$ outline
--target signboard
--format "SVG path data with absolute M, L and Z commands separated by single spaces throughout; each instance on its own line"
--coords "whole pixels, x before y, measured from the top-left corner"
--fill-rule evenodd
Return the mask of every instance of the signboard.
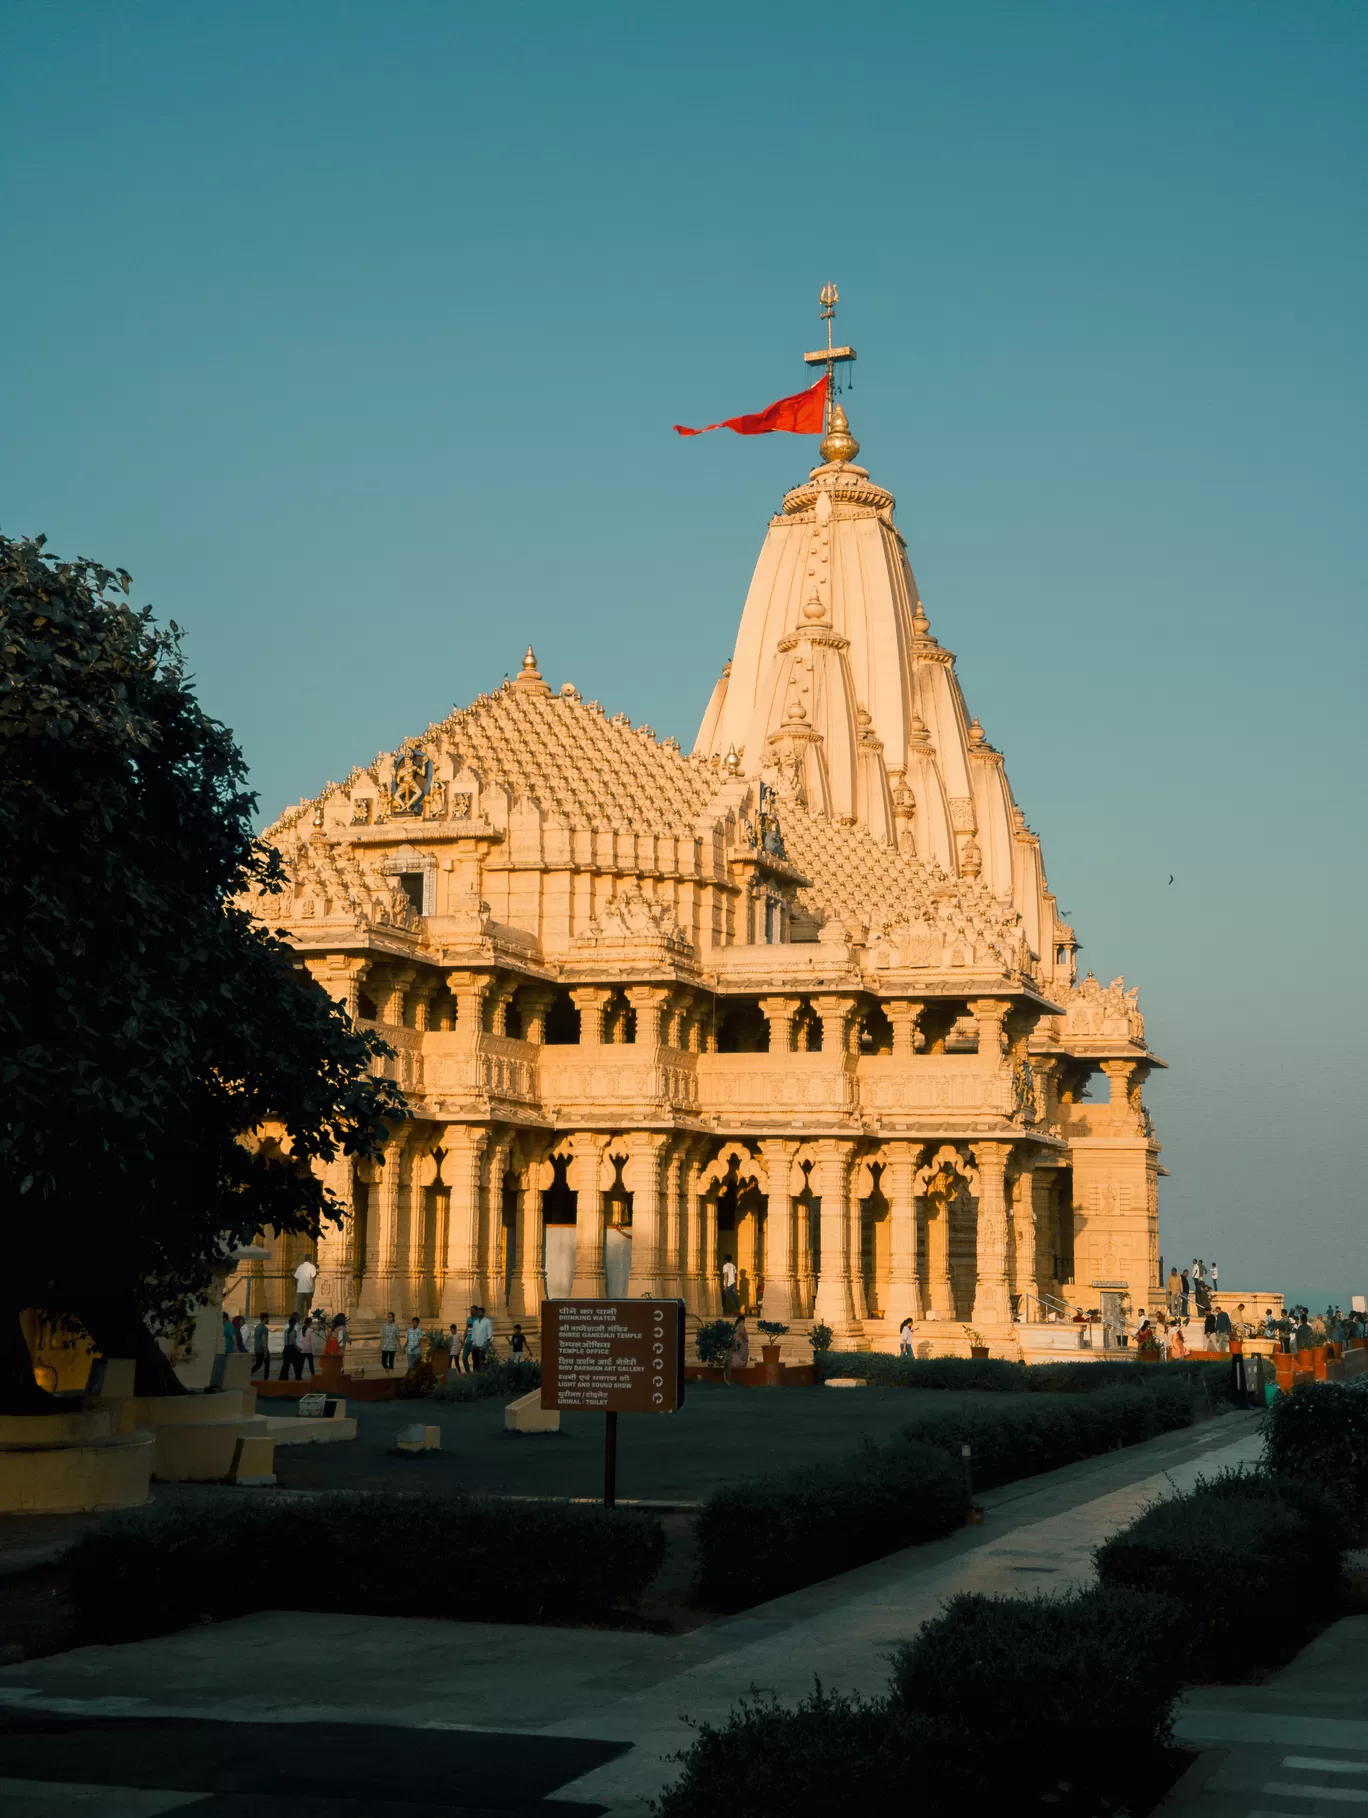
M 681 1300 L 549 1300 L 542 1303 L 541 1322 L 542 1375 L 541 1404 L 544 1409 L 591 1412 L 671 1413 L 681 1407 L 684 1397 L 685 1307 Z

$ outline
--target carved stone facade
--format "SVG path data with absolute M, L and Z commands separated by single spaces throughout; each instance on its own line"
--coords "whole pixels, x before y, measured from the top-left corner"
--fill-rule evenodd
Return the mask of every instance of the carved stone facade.
M 1005 1354 L 1028 1354 L 1047 1307 L 1098 1303 L 1098 1283 L 1126 1283 L 1137 1306 L 1156 1293 L 1158 1146 L 1140 1094 L 1153 1057 L 1133 991 L 1074 976 L 1075 939 L 1046 884 L 1038 841 L 1012 798 L 1002 758 L 966 710 L 951 654 L 932 636 L 887 493 L 849 460 L 818 466 L 769 525 L 731 661 L 714 691 L 693 754 L 541 677 L 530 649 L 516 678 L 283 816 L 266 836 L 284 855 L 291 888 L 254 906 L 289 933 L 317 981 L 386 1037 L 413 1114 L 376 1165 L 333 1164 L 327 1178 L 352 1217 L 321 1244 L 319 1304 L 353 1310 L 362 1328 L 389 1309 L 449 1323 L 475 1302 L 533 1331 L 544 1294 L 680 1294 L 696 1318 L 720 1313 L 722 1261 L 737 1262 L 743 1303 L 801 1332 L 822 1320 L 843 1346 L 894 1348 L 902 1319 L 914 1319 L 918 1348 L 962 1350 L 971 1325 Z

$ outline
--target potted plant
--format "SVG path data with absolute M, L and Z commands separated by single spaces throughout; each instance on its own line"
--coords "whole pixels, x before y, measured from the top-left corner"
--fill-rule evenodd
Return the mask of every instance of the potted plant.
M 439 1382 L 445 1380 L 451 1361 L 451 1336 L 449 1332 L 439 1329 L 433 1329 L 426 1334 L 427 1344 L 427 1360 L 432 1367 Z
M 771 1341 L 762 1345 L 761 1350 L 762 1359 L 765 1364 L 778 1363 L 780 1356 L 781 1348 L 778 1341 L 790 1329 L 786 1324 L 774 1321 L 758 1320 L 757 1327 Z
M 820 1354 L 830 1350 L 834 1336 L 832 1330 L 828 1325 L 820 1323 L 811 1327 L 808 1336 L 815 1358 Z
M 695 1333 L 695 1345 L 700 1362 L 707 1367 L 723 1368 L 729 1360 L 733 1339 L 735 1321 L 731 1319 L 719 1319 L 699 1323 Z
M 974 1359 L 986 1359 L 990 1356 L 989 1348 L 982 1334 L 972 1327 L 965 1327 L 965 1333 L 970 1345 L 970 1356 Z

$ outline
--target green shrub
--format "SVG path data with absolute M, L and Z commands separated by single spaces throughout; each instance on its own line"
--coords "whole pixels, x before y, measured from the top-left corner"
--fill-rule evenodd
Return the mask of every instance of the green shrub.
M 811 1326 L 808 1336 L 815 1362 L 825 1354 L 829 1354 L 834 1334 L 831 1327 L 823 1323 L 817 1323 Z
M 707 1498 L 696 1521 L 699 1596 L 709 1606 L 735 1609 L 782 1594 L 904 1547 L 948 1533 L 962 1523 L 964 1511 L 962 1476 L 957 1464 L 933 1447 L 902 1442 L 892 1445 L 869 1445 L 834 1464 L 804 1467 L 726 1487 Z
M 1211 1406 L 1232 1399 L 1230 1364 L 1204 1361 L 1138 1365 L 1133 1361 L 1062 1362 L 1027 1366 L 1003 1359 L 919 1358 L 878 1352 L 844 1353 L 825 1351 L 816 1357 L 819 1377 L 847 1376 L 914 1389 L 1007 1392 L 1091 1393 L 1115 1386 L 1159 1387 L 1182 1381 L 1194 1387 Z
M 491 1365 L 473 1373 L 450 1372 L 444 1382 L 432 1391 L 431 1399 L 438 1402 L 463 1403 L 488 1398 L 509 1397 L 521 1394 L 540 1385 L 541 1371 L 539 1363 L 531 1359 L 519 1362 L 511 1360 Z
M 1062 1777 L 1099 1795 L 1123 1793 L 1139 1759 L 1165 1744 L 1182 1677 L 1181 1608 L 1170 1599 L 1135 1591 L 1096 1589 L 1066 1598 L 992 1598 L 974 1594 L 958 1596 L 893 1656 L 892 1711 L 916 1736 L 930 1783 L 952 1783 L 969 1810 L 1030 1807 Z
M 700 1361 L 706 1366 L 725 1365 L 729 1358 L 734 1338 L 735 1322 L 729 1319 L 720 1319 L 699 1323 L 695 1333 L 695 1345 Z
M 168 1632 L 201 1618 L 222 1620 L 262 1608 L 488 1621 L 601 1622 L 638 1597 L 660 1568 L 665 1542 L 659 1520 L 641 1513 L 559 1505 L 506 1504 L 450 1495 L 333 1492 L 307 1497 L 266 1494 L 239 1503 L 157 1509 L 113 1518 L 79 1540 L 67 1555 L 83 1638 L 108 1643 Z
M 893 1741 L 886 1705 L 828 1693 L 818 1684 L 813 1694 L 791 1709 L 760 1695 L 743 1701 L 721 1726 L 700 1724 L 696 1743 L 676 1757 L 684 1764 L 682 1776 L 652 1805 L 659 1818 L 698 1818 L 707 1813 L 733 1818 L 803 1818 L 869 1811 L 897 1796 L 900 1805 L 908 1789 L 889 1745 Z
M 1191 1494 L 1154 1504 L 1096 1552 L 1098 1572 L 1103 1585 L 1157 1591 L 1183 1606 L 1186 1660 L 1195 1672 L 1222 1675 L 1250 1663 L 1276 1658 L 1311 1618 L 1333 1602 L 1340 1574 L 1340 1552 L 1347 1539 L 1343 1512 L 1313 1484 L 1288 1482 L 1272 1474 L 1232 1472 L 1198 1485 Z
M 1267 1469 L 1281 1477 L 1318 1483 L 1361 1520 L 1368 1502 L 1368 1391 L 1347 1384 L 1313 1383 L 1278 1397 L 1264 1417 L 1264 1462 Z
M 760 1696 L 743 1701 L 722 1725 L 700 1724 L 696 1743 L 679 1756 L 684 1772 L 653 1806 L 658 1818 L 694 1818 L 720 1812 L 728 1818 L 816 1818 L 911 1806 L 931 1818 L 962 1818 L 966 1812 L 1034 1809 L 1062 1777 L 1113 1805 L 1124 1802 L 1166 1736 L 1180 1681 L 1177 1605 L 1143 1593 L 1095 1591 L 1063 1600 L 959 1597 L 896 1654 L 890 1698 L 868 1701 L 817 1690 L 791 1710 Z M 1072 1809 L 1092 1811 L 1092 1800 Z
M 814 1357 L 820 1380 L 845 1376 L 907 1388 L 1005 1391 L 1025 1389 L 1025 1370 L 1021 1364 L 997 1359 L 935 1358 L 920 1359 L 879 1352 L 849 1353 L 822 1351 Z
M 1104 1389 L 1093 1394 L 1016 1397 L 1004 1405 L 980 1402 L 922 1409 L 904 1432 L 906 1439 L 936 1445 L 958 1459 L 963 1443 L 971 1445 L 973 1489 L 983 1490 L 1066 1465 L 1188 1425 L 1192 1417 L 1193 1396 L 1189 1383 L 1182 1381 Z
M 408 1400 L 425 1398 L 434 1393 L 438 1386 L 437 1372 L 433 1364 L 426 1360 L 420 1360 L 411 1366 L 395 1385 L 395 1398 Z

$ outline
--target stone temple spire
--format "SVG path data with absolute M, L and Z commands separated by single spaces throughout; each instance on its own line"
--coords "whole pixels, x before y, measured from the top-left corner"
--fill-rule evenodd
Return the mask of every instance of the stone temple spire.
M 828 819 L 862 825 L 888 844 L 1016 902 L 1036 948 L 1047 917 L 1039 850 L 1012 798 L 1001 755 L 970 719 L 950 653 L 932 636 L 902 535 L 894 523 L 894 497 L 854 461 L 860 449 L 829 383 L 827 421 L 818 467 L 786 495 L 766 534 L 745 604 L 732 661 L 714 690 L 694 751 L 721 759 L 734 749 L 745 773 Z M 837 298 L 834 285 L 821 293 L 829 345 L 803 357 L 829 371 L 855 358 L 854 349 L 835 345 L 830 324 Z

